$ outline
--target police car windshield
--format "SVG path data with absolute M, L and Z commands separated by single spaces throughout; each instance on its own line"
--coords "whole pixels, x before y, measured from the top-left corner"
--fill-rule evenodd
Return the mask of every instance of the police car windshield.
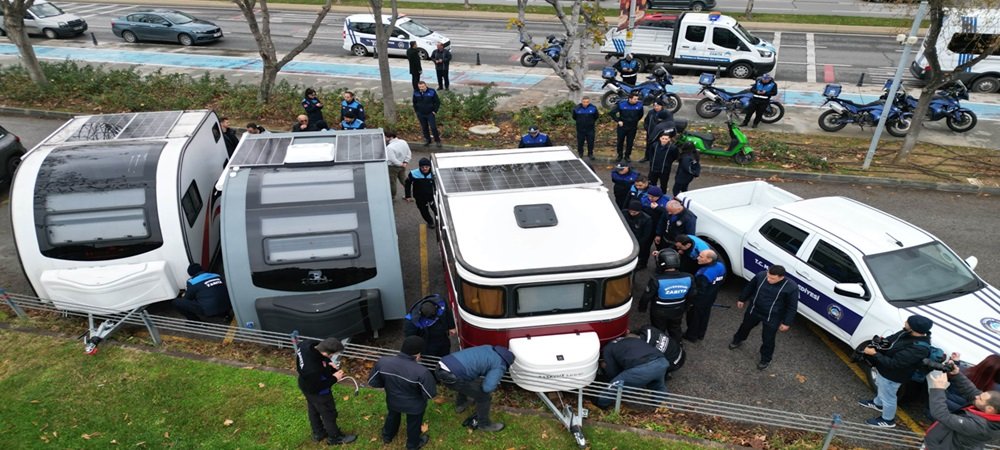
M 737 23 L 735 27 L 736 32 L 744 39 L 748 41 L 754 45 L 760 44 L 761 40 L 747 31 L 741 24 Z
M 431 30 L 421 24 L 412 20 L 408 21 L 402 22 L 397 25 L 397 26 L 412 35 L 419 37 L 424 37 L 429 35 L 433 32 Z
M 945 300 L 979 289 L 982 284 L 965 263 L 940 242 L 932 242 L 923 245 L 865 257 L 865 261 L 874 277 L 885 298 L 891 302 L 933 302 Z

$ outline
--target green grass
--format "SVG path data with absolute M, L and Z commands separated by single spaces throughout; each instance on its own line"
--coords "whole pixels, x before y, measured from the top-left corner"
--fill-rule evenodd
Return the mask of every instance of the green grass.
M 304 402 L 292 375 L 227 366 L 107 345 L 95 357 L 82 354 L 80 342 L 17 332 L 0 331 L 0 389 L 4 400 L 0 406 L 0 448 L 260 448 L 265 449 L 322 448 L 311 442 Z M 509 427 L 498 434 L 473 433 L 462 427 L 449 401 L 429 404 L 426 419 L 432 440 L 430 448 L 523 449 L 576 449 L 569 434 L 553 418 L 515 415 L 498 412 L 495 417 Z M 392 446 L 382 446 L 379 434 L 384 415 L 384 395 L 380 390 L 363 389 L 357 397 L 341 385 L 335 390 L 341 428 L 359 434 L 359 440 L 350 449 L 403 448 L 403 429 Z M 704 448 L 689 443 L 668 441 L 601 427 L 588 426 L 585 431 L 594 449 L 622 448 L 695 449 Z

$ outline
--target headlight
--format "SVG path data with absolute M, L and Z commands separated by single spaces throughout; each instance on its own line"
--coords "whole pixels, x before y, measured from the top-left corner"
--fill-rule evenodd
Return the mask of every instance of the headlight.
M 759 55 L 764 58 L 768 58 L 772 56 L 774 54 L 770 51 L 762 50 L 758 50 Z
M 66 27 L 69 25 L 65 22 L 58 22 L 58 26 L 61 27 Z

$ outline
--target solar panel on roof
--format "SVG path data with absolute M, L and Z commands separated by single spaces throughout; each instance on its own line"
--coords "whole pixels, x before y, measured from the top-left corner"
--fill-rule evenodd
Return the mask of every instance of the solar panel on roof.
M 114 114 L 91 116 L 74 132 L 63 141 L 65 142 L 93 141 L 102 140 L 112 140 L 116 138 L 136 114 Z
M 336 150 L 336 155 L 335 160 L 338 162 L 354 162 L 386 160 L 384 134 L 379 130 L 365 131 L 351 132 L 347 132 L 337 135 Z
M 181 111 L 166 111 L 164 112 L 154 112 L 137 114 L 118 137 L 118 139 L 149 138 L 159 138 L 167 136 L 180 117 L 182 113 Z
M 530 163 L 494 165 L 438 169 L 437 174 L 445 193 L 477 192 L 520 189 L 543 187 L 578 185 L 600 183 L 600 179 L 579 159 L 571 160 L 549 161 Z
M 231 166 L 249 166 L 282 165 L 286 155 L 287 148 L 291 143 L 292 137 L 272 138 L 261 138 L 245 140 L 241 145 L 238 151 L 234 154 L 230 163 Z
M 162 138 L 167 136 L 182 114 L 182 110 L 161 112 L 113 114 L 91 116 L 76 130 L 66 138 L 63 142 L 72 142 L 145 138 Z

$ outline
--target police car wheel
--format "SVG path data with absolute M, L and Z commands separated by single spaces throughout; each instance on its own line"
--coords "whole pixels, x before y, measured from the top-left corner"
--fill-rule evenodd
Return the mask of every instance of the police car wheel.
M 753 67 L 747 63 L 737 63 L 729 67 L 728 71 L 730 75 L 735 78 L 748 79 L 752 77 L 754 73 Z
M 356 44 L 351 47 L 351 51 L 353 55 L 361 57 L 368 56 L 367 48 L 363 45 L 359 44 Z
M 418 50 L 418 51 L 420 59 L 424 60 L 428 60 L 430 59 L 429 55 L 425 50 L 421 49 Z

